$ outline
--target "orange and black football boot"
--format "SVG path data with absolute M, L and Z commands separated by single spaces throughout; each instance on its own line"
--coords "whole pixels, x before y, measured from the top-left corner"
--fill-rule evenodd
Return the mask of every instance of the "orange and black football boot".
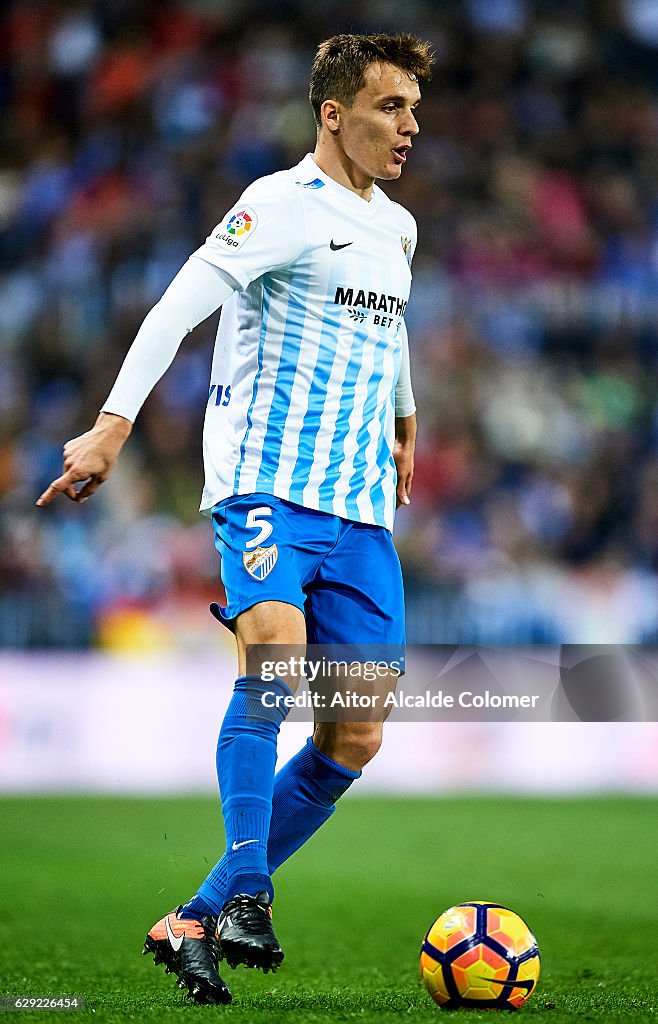
M 229 1004 L 232 998 L 230 990 L 218 973 L 217 919 L 209 915 L 196 919 L 182 919 L 178 916 L 183 907 L 180 906 L 155 924 L 147 934 L 142 954 L 154 953 L 154 964 L 165 964 L 165 973 L 177 975 L 179 988 L 187 989 L 188 997 L 198 1004 Z
M 244 894 L 237 895 L 226 902 L 218 919 L 217 932 L 220 959 L 226 959 L 229 967 L 234 968 L 241 964 L 261 969 L 264 973 L 277 970 L 284 958 L 284 954 L 273 931 L 271 902 L 268 893 L 262 890 L 254 897 Z

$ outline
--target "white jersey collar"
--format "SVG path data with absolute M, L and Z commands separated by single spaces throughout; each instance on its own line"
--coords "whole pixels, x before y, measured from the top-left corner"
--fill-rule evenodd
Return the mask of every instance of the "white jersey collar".
M 371 215 L 380 208 L 381 200 L 384 193 L 374 184 L 371 199 L 367 201 L 335 180 L 319 167 L 309 152 L 297 166 L 295 170 L 299 172 L 304 182 L 309 180 L 320 179 L 331 191 L 337 198 L 362 212 Z

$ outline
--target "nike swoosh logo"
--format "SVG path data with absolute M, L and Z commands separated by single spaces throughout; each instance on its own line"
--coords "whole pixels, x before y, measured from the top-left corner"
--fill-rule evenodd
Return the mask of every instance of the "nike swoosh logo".
M 252 843 L 257 843 L 258 841 L 256 838 L 251 840 L 243 841 L 239 843 L 233 842 L 232 847 L 232 852 L 237 850 L 245 845 Z
M 338 244 L 334 243 L 333 238 L 330 242 L 330 249 L 333 251 L 338 251 L 354 243 L 352 242 Z
M 519 988 L 524 989 L 531 992 L 535 984 L 534 980 L 528 980 L 504 981 L 491 978 L 487 978 L 481 977 L 480 980 L 486 981 L 492 984 L 500 985 L 503 988 L 510 988 L 508 989 Z
M 175 952 L 179 952 L 185 937 L 185 931 L 178 937 L 175 936 L 171 927 L 169 916 L 166 916 L 166 928 L 167 934 L 170 944 Z

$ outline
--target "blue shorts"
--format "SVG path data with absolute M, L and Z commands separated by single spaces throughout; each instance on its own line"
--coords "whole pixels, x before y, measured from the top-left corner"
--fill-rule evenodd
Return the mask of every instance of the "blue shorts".
M 231 629 L 238 614 L 263 601 L 280 601 L 297 607 L 305 614 L 308 644 L 405 644 L 403 584 L 400 563 L 390 534 L 384 527 L 354 522 L 324 512 L 312 510 L 265 493 L 231 496 L 214 507 L 212 513 L 216 546 L 222 558 L 221 574 L 227 597 L 227 607 L 211 606 L 212 613 Z

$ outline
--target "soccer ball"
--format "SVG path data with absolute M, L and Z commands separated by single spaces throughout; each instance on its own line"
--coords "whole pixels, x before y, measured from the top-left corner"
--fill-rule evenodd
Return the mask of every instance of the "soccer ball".
M 494 903 L 473 901 L 449 908 L 432 924 L 423 941 L 420 957 L 421 977 L 428 992 L 437 1003 L 445 1008 L 472 1007 L 482 1009 L 517 1009 L 527 1001 L 535 988 L 540 972 L 539 950 L 535 938 L 523 920 L 511 910 Z

